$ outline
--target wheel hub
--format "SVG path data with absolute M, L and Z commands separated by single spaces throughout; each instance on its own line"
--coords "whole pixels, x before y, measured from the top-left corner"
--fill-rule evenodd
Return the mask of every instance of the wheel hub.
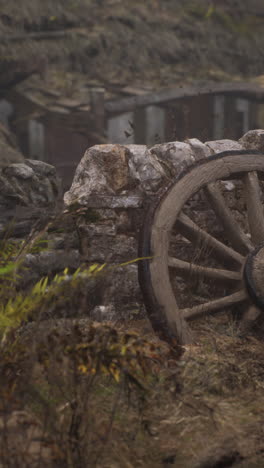
M 245 265 L 244 272 L 244 277 L 247 288 L 250 296 L 255 305 L 264 310 L 264 243 L 262 243 L 253 251 L 248 255 Z

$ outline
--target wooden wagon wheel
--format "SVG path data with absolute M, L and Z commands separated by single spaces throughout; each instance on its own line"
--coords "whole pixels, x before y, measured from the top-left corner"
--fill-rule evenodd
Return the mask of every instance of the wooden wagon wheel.
M 243 326 L 254 321 L 264 308 L 264 218 L 262 202 L 262 192 L 264 176 L 264 154 L 253 151 L 229 151 L 199 161 L 173 182 L 161 197 L 156 205 L 151 207 L 146 216 L 139 244 L 139 257 L 151 257 L 139 262 L 139 281 L 143 294 L 145 305 L 154 330 L 167 339 L 176 338 L 178 343 L 185 344 L 191 342 L 191 332 L 188 322 L 196 319 L 239 306 Z M 207 299 L 200 297 L 193 299 L 194 294 L 187 281 L 195 279 L 204 283 L 208 282 L 214 288 L 218 288 L 219 296 Z M 220 232 L 209 232 L 208 225 L 200 227 L 199 216 L 194 217 L 195 211 L 193 207 L 198 201 L 203 208 L 207 202 L 207 207 L 198 214 L 206 217 L 208 213 L 213 231 L 217 225 L 221 227 Z M 185 258 L 179 248 L 180 242 L 184 243 L 192 253 Z M 186 301 L 191 302 L 186 306 L 181 300 L 181 292 L 179 286 L 184 283 Z M 205 253 L 205 260 L 200 260 Z M 180 240 L 175 242 L 177 235 Z

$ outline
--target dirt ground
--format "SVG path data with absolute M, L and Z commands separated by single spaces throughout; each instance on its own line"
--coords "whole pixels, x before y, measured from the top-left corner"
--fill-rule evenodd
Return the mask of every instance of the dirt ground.
M 220 468 L 230 467 L 251 468 L 264 467 L 263 422 L 264 418 L 263 407 L 263 370 L 263 341 L 252 335 L 243 339 L 239 338 L 237 326 L 226 314 L 217 319 L 213 318 L 199 322 L 195 327 L 195 344 L 185 348 L 185 352 L 177 363 L 166 358 L 158 383 L 154 386 L 143 412 L 143 426 L 141 420 L 141 429 L 129 449 L 124 443 L 124 432 L 120 442 L 121 462 L 118 456 L 111 466 L 167 467 L 172 466 L 183 468 Z M 110 466 L 109 460 L 104 461 L 101 466 Z M 118 441 L 112 440 L 113 447 Z M 134 461 L 128 461 L 132 456 Z

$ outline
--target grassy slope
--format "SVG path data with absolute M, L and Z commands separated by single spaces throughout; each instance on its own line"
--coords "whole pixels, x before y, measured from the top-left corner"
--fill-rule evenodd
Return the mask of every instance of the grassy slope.
M 2 43 L 0 47 L 0 56 L 5 66 L 13 61 L 32 63 L 37 59 L 38 65 L 49 69 L 51 64 L 59 68 L 77 71 L 85 74 L 88 79 L 95 79 L 106 84 L 110 82 L 149 84 L 157 86 L 208 78 L 225 79 L 233 75 L 237 77 L 262 74 L 263 70 L 264 31 L 262 27 L 263 9 L 261 2 L 246 1 L 237 3 L 233 0 L 215 2 L 216 7 L 212 7 L 212 2 L 208 0 L 201 1 L 149 0 L 142 1 L 119 0 L 70 0 L 58 1 L 23 0 L 23 8 L 18 8 L 14 3 L 1 0 L 0 33 L 4 35 L 23 33 L 27 34 L 40 31 L 75 30 L 74 34 L 58 40 L 33 40 Z

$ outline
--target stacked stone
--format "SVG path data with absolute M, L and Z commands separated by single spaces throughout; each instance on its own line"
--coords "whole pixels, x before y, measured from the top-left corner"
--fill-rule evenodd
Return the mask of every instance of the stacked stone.
M 1 188 L 0 195 L 0 206 L 3 211 L 15 209 L 18 206 L 50 206 L 55 204 L 59 194 L 60 188 L 60 184 L 56 174 L 56 169 L 51 165 L 38 160 L 31 160 L 27 159 L 23 162 L 19 163 L 13 163 L 6 166 L 0 170 L 0 184 Z
M 127 262 L 137 258 L 137 251 L 139 230 L 143 223 L 147 207 L 157 199 L 158 193 L 168 185 L 188 167 L 199 160 L 220 152 L 234 150 L 255 149 L 264 150 L 264 130 L 255 130 L 247 133 L 239 141 L 227 140 L 210 141 L 203 143 L 197 139 L 190 139 L 184 142 L 173 142 L 155 145 L 152 149 L 142 145 L 97 145 L 87 150 L 77 168 L 71 188 L 64 196 L 64 201 L 67 208 L 83 208 L 85 213 L 78 221 L 78 228 L 80 233 L 83 259 L 91 263 L 106 263 L 118 265 L 123 262 Z M 137 264 L 132 264 L 115 269 L 112 279 L 105 292 L 102 307 L 97 308 L 96 317 L 101 316 L 112 319 L 117 311 L 117 318 L 124 316 L 129 317 L 142 309 L 142 302 L 137 279 Z
M 80 162 L 75 174 L 71 189 L 64 196 L 64 203 L 70 214 L 68 224 L 58 226 L 61 232 L 52 231 L 45 234 L 48 250 L 33 254 L 28 254 L 24 263 L 23 286 L 27 287 L 42 276 L 56 273 L 68 267 L 73 271 L 84 261 L 89 264 L 104 263 L 115 266 L 100 285 L 100 290 L 95 293 L 99 296 L 95 301 L 88 297 L 96 294 L 86 286 L 88 302 L 93 304 L 93 308 L 87 305 L 87 315 L 98 320 L 105 319 L 109 320 L 138 318 L 144 311 L 143 304 L 137 280 L 137 254 L 139 232 L 143 223 L 148 206 L 157 200 L 161 192 L 187 168 L 197 161 L 223 151 L 252 149 L 264 152 L 264 129 L 247 132 L 239 141 L 221 140 L 203 143 L 196 139 L 190 139 L 184 142 L 172 142 L 156 145 L 152 148 L 142 145 L 99 145 L 89 148 Z M 0 206 L 1 210 L 0 233 L 3 238 L 7 226 L 11 223 L 13 239 L 19 241 L 29 234 L 35 225 L 42 226 L 63 210 L 60 201 L 60 186 L 54 167 L 41 161 L 25 160 L 23 162 L 10 164 L 0 170 Z M 223 183 L 226 190 L 230 191 L 230 181 Z M 131 264 L 119 266 L 132 260 Z M 79 313 L 74 310 L 73 315 Z
M 57 215 L 61 211 L 62 203 L 61 183 L 57 177 L 55 167 L 42 161 L 25 159 L 23 162 L 10 164 L 0 169 L 0 209 L 1 213 L 0 224 L 0 239 L 6 239 L 10 242 L 20 243 L 29 236 L 34 236 L 40 231 L 44 231 L 42 238 L 45 242 L 38 253 L 27 254 L 23 263 L 23 272 L 20 283 L 23 288 L 31 285 L 45 275 L 57 273 L 67 267 L 76 268 L 80 265 L 79 245 L 77 233 L 71 225 L 71 231 L 65 229 L 59 234 L 55 229 L 51 232 L 45 232 L 45 228 Z M 57 229 L 65 227 L 61 225 Z

